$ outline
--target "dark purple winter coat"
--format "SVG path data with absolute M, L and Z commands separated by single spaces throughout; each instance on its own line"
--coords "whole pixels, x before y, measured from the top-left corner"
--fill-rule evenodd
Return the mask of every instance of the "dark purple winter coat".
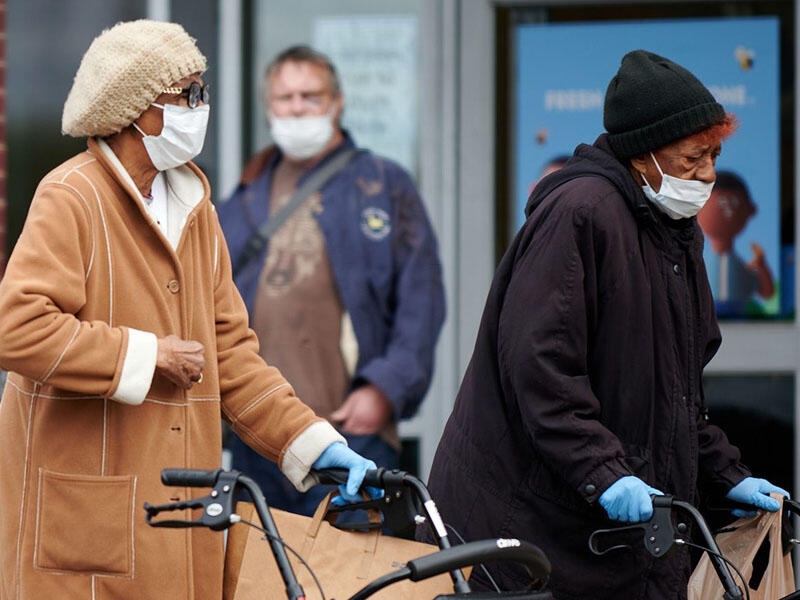
M 468 539 L 503 536 L 525 538 L 541 547 L 553 562 L 551 589 L 558 600 L 612 599 L 674 600 L 685 597 L 690 564 L 685 548 L 653 560 L 640 542 L 635 549 L 598 558 L 588 551 L 587 539 L 594 529 L 614 526 L 596 500 L 619 477 L 634 474 L 658 490 L 695 503 L 699 486 L 721 495 L 749 474 L 724 433 L 705 420 L 701 373 L 721 342 L 702 254 L 703 237 L 695 218 L 673 221 L 654 212 L 627 168 L 613 154 L 603 135 L 592 146 L 580 145 L 566 167 L 541 181 L 528 201 L 526 221 L 499 266 L 491 286 L 473 354 L 432 465 L 429 486 L 445 520 Z M 526 578 L 514 568 L 492 568 L 494 578 L 509 589 Z M 472 578 L 486 581 L 479 569 Z

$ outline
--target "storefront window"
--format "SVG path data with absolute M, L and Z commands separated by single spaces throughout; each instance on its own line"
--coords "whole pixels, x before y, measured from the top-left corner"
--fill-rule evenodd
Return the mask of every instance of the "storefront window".
M 251 152 L 270 142 L 263 107 L 259 101 L 264 68 L 277 53 L 289 46 L 303 43 L 311 45 L 329 56 L 339 72 L 345 100 L 343 124 L 353 136 L 357 145 L 394 160 L 413 174 L 418 174 L 418 94 L 420 78 L 419 52 L 421 0 L 396 0 L 378 3 L 367 0 L 333 4 L 324 0 L 300 0 L 293 3 L 290 15 L 279 3 L 257 3 L 255 8 L 251 72 L 254 76 L 251 87 L 253 135 Z
M 698 220 L 707 238 L 705 261 L 720 320 L 792 320 L 795 312 L 794 165 L 794 11 L 792 2 L 718 2 L 656 2 L 628 7 L 612 6 L 576 7 L 553 5 L 534 8 L 520 7 L 499 12 L 507 22 L 508 36 L 500 51 L 508 53 L 509 85 L 498 115 L 508 151 L 508 176 L 498 178 L 505 182 L 507 236 L 513 235 L 524 221 L 524 208 L 530 191 L 543 174 L 561 165 L 579 143 L 591 143 L 602 131 L 605 88 L 624 54 L 639 47 L 666 56 L 691 70 L 741 123 L 737 133 L 726 141 L 717 165 L 717 185 Z

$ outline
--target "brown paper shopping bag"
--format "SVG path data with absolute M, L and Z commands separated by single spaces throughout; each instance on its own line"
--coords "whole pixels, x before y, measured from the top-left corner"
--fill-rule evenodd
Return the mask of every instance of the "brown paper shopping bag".
M 761 512 L 753 517 L 739 519 L 715 536 L 716 541 L 723 556 L 734 564 L 742 574 L 749 587 L 749 599 L 754 600 L 776 600 L 796 591 L 795 582 L 790 551 L 784 555 L 781 536 L 783 510 L 776 512 Z M 688 588 L 688 600 L 704 600 L 723 597 L 723 588 L 708 557 L 705 553 L 691 576 Z M 732 571 L 734 579 L 741 588 L 743 584 L 736 573 Z M 771 496 L 782 502 L 782 496 L 774 494 Z
M 302 556 L 310 566 L 323 588 L 325 598 L 321 599 L 319 591 L 307 568 L 289 552 L 290 562 L 308 600 L 346 600 L 363 587 L 381 576 L 397 570 L 407 561 L 437 551 L 437 546 L 384 535 L 378 528 L 368 532 L 347 531 L 338 529 L 325 519 L 331 497 L 330 493 L 319 505 L 314 516 L 310 517 L 273 509 L 271 511 L 281 538 Z M 261 532 L 243 523 L 238 523 L 229 529 L 226 555 L 224 600 L 262 600 L 266 598 L 283 598 L 285 586 L 268 543 Z M 372 596 L 377 600 L 414 600 L 432 598 L 439 594 L 453 593 L 453 584 L 448 573 L 416 583 L 405 581 L 391 585 Z M 239 502 L 237 512 L 245 520 L 258 524 L 258 517 L 252 504 Z M 378 511 L 368 511 L 373 522 L 381 521 Z

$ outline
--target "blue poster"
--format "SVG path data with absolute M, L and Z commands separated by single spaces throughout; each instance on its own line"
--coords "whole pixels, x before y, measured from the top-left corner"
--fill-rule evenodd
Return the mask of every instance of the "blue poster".
M 780 208 L 779 21 L 777 17 L 732 18 L 579 23 L 526 24 L 515 27 L 516 70 L 514 163 L 515 229 L 523 224 L 525 202 L 536 181 L 581 143 L 591 143 L 604 131 L 602 122 L 605 88 L 619 67 L 621 58 L 629 51 L 642 48 L 668 58 L 692 71 L 710 90 L 727 111 L 735 114 L 740 124 L 738 131 L 723 143 L 722 153 L 717 162 L 718 184 L 701 221 L 706 237 L 705 257 L 719 315 L 725 318 L 779 316 L 788 312 L 787 300 L 781 303 L 782 260 L 794 253 L 780 245 Z

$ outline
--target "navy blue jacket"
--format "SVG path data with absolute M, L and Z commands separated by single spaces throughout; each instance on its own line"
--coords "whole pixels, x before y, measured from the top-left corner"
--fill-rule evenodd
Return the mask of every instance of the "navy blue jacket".
M 618 478 L 634 474 L 658 490 L 695 503 L 698 488 L 721 496 L 750 473 L 722 431 L 705 420 L 701 372 L 718 348 L 721 340 L 702 256 L 703 237 L 695 218 L 673 221 L 655 212 L 624 165 L 615 158 L 603 135 L 593 146 L 580 145 L 566 167 L 540 181 L 528 202 L 527 220 L 499 265 L 486 304 L 474 351 L 432 465 L 429 488 L 444 518 L 467 538 L 520 537 L 541 546 L 552 562 L 552 592 L 560 600 L 598 599 L 675 600 L 685 597 L 691 562 L 685 550 L 655 560 L 644 550 L 641 531 L 630 550 L 597 557 L 588 551 L 588 537 L 594 529 L 614 526 L 596 500 Z M 507 590 L 526 581 L 523 573 L 513 567 L 496 566 L 493 575 Z M 472 577 L 484 578 L 476 568 Z
M 444 292 L 436 239 L 421 199 L 409 175 L 396 163 L 361 149 L 347 166 L 326 183 L 321 191 L 322 211 L 315 216 L 325 238 L 327 252 L 341 299 L 352 321 L 359 349 L 359 358 L 352 385 L 368 382 L 377 386 L 393 404 L 396 419 L 409 418 L 415 414 L 430 384 L 433 367 L 435 346 L 445 315 Z M 272 146 L 254 159 L 245 172 L 257 171 L 241 183 L 228 201 L 217 208 L 230 251 L 232 263 L 236 264 L 250 236 L 268 217 L 272 172 L 282 156 Z M 261 255 L 252 259 L 236 278 L 236 283 L 252 317 L 258 279 L 266 254 L 266 247 Z M 339 149 L 355 145 L 346 133 L 344 142 L 301 178 L 298 186 Z

